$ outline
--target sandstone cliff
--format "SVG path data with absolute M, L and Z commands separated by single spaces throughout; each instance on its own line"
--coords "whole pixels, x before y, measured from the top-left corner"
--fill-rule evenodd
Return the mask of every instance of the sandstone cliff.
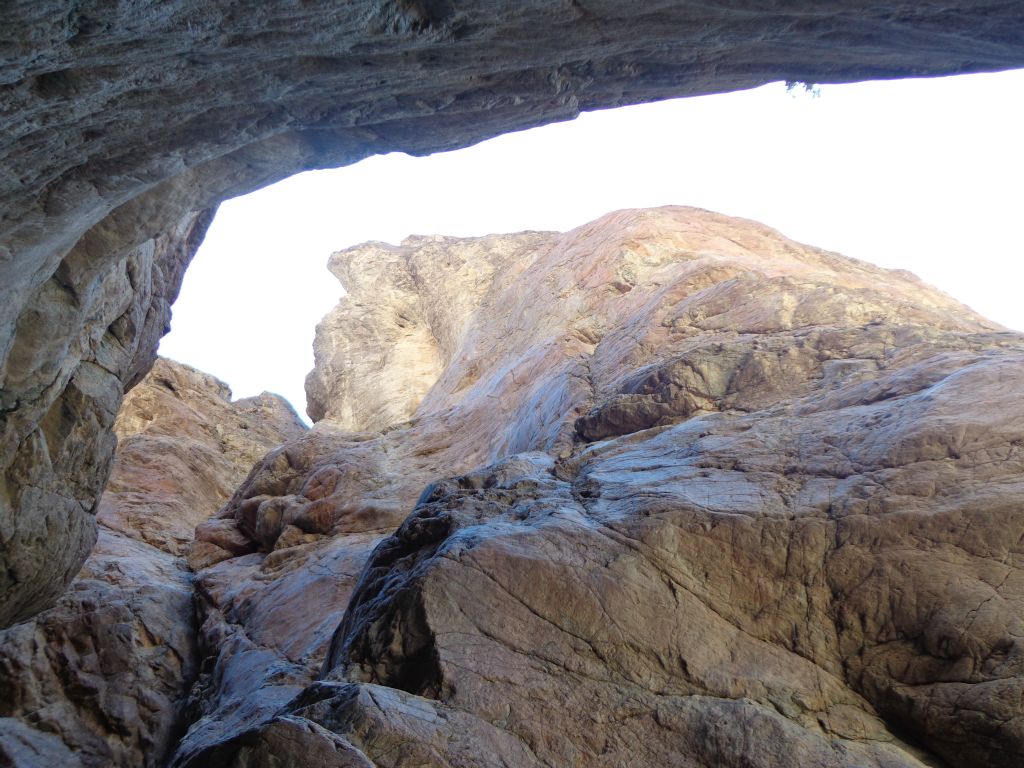
M 176 749 L 175 766 L 318 764 L 336 766 L 887 766 L 1018 766 L 1024 750 L 1024 585 L 1021 544 L 1024 539 L 1024 336 L 1001 329 L 914 278 L 789 241 L 764 226 L 690 208 L 618 212 L 566 234 L 536 233 L 471 239 L 411 238 L 398 247 L 370 244 L 333 256 L 332 266 L 351 293 L 320 327 L 310 396 L 320 424 L 264 457 L 213 520 L 198 527 L 193 550 L 204 670 L 190 700 L 196 719 Z
M 162 358 L 127 398 L 114 426 L 119 440 L 109 486 L 99 505 L 99 541 L 80 574 L 54 608 L 0 633 L 0 762 L 4 766 L 160 766 L 188 722 L 182 705 L 199 672 L 191 577 L 181 555 L 195 525 L 211 517 L 265 451 L 305 430 L 285 401 L 268 394 L 231 403 L 228 388 L 212 377 Z
M 583 0 L 523 0 L 507 3 L 434 0 L 268 1 L 252 7 L 229 0 L 167 0 L 158 4 L 6 0 L 0 37 L 0 476 L 0 627 L 30 616 L 54 601 L 83 563 L 96 536 L 95 515 L 113 451 L 110 431 L 122 394 L 149 368 L 181 275 L 218 201 L 310 168 L 336 167 L 388 150 L 422 154 L 464 146 L 504 132 L 574 117 L 582 110 L 749 87 L 774 80 L 829 82 L 998 70 L 1024 65 L 1024 19 L 1017 3 L 1000 0 L 792 0 L 786 3 Z

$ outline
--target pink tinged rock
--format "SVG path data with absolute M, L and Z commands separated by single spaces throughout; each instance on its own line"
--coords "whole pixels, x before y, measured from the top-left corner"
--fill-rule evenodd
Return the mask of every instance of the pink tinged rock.
M 240 530 L 238 522 L 232 519 L 218 519 L 214 518 L 196 527 L 195 534 L 196 541 L 212 543 L 234 555 L 246 554 L 255 550 L 255 543 Z

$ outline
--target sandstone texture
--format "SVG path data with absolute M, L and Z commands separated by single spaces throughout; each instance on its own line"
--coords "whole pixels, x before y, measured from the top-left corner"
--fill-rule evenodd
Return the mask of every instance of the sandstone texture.
M 0 576 L 0 628 L 32 615 L 55 599 L 78 572 L 97 536 L 95 513 L 110 470 L 116 443 L 113 429 L 125 389 L 135 384 L 152 367 L 160 337 L 168 330 L 170 307 L 178 291 L 184 270 L 212 218 L 212 210 L 183 218 L 182 223 L 107 262 L 90 255 L 73 264 L 68 262 L 40 288 L 38 297 L 19 320 L 17 336 L 22 340 L 10 350 L 0 374 Z M 5 295 L 2 305 L 6 311 L 18 299 Z
M 110 430 L 122 394 L 149 369 L 182 273 L 218 201 L 303 170 L 343 165 L 376 153 L 398 151 L 421 154 L 463 146 L 500 133 L 576 116 L 582 110 L 749 87 L 777 79 L 829 82 L 998 70 L 1024 65 L 1024 21 L 1017 3 L 1004 0 L 801 0 L 782 4 L 743 0 L 724 3 L 529 0 L 515 3 L 403 0 L 231 2 L 99 3 L 7 0 L 0 34 L 0 291 L 0 627 L 30 615 L 51 603 L 76 573 L 95 539 L 95 513 L 113 452 Z M 423 377 L 437 361 L 423 360 Z
M 229 387 L 214 377 L 173 361 L 160 358 L 144 382 L 128 393 L 114 427 L 119 439 L 117 459 L 99 508 L 99 518 L 104 526 L 178 556 L 184 555 L 197 525 L 206 522 L 247 476 L 248 471 L 272 448 L 307 431 L 289 404 L 277 395 L 266 393 L 232 402 Z
M 54 607 L 0 634 L 0 766 L 160 766 L 188 723 L 183 703 L 200 670 L 191 575 L 181 555 L 195 525 L 211 516 L 245 476 L 254 461 L 279 442 L 299 436 L 305 429 L 287 403 L 272 394 L 233 402 L 224 383 L 181 364 L 162 359 L 127 398 L 114 426 L 120 440 L 108 489 L 98 506 L 99 540 L 82 571 Z
M 187 704 L 194 720 L 174 752 L 172 766 L 551 766 L 773 767 L 779 766 L 1016 767 L 1024 754 L 1024 398 L 1024 336 L 1001 329 L 907 273 L 885 270 L 787 240 L 763 225 L 688 208 L 617 212 L 569 233 L 530 233 L 469 239 L 416 237 L 396 247 L 373 243 L 334 255 L 330 264 L 351 292 L 317 330 L 317 369 L 309 379 L 316 427 L 266 455 L 192 544 L 203 670 Z

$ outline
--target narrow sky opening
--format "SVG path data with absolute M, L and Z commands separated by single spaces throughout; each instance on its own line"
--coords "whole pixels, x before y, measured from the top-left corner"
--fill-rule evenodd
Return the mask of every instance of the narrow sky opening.
M 797 240 L 889 267 L 908 269 L 995 321 L 1024 330 L 1024 239 L 1024 148 L 1024 69 L 999 74 L 823 86 L 818 96 L 777 83 L 749 91 L 678 100 L 585 114 L 576 120 L 499 137 L 467 149 L 418 159 L 399 154 L 374 157 L 349 167 L 301 174 L 223 204 L 185 279 L 161 353 L 224 378 L 238 398 L 269 390 L 283 394 L 304 415 L 303 379 L 312 366 L 312 342 L 315 325 L 344 293 L 325 266 L 329 253 L 370 239 L 397 243 L 410 234 L 478 235 L 526 230 L 568 230 L 615 209 L 675 204 L 695 206 L 760 221 Z

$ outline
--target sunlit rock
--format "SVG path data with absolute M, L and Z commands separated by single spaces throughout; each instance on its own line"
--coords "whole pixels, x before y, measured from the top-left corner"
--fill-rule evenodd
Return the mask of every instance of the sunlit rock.
M 304 752 L 335 766 L 703 766 L 1017 766 L 1024 749 L 1024 597 L 1020 545 L 1024 530 L 1024 336 L 1000 328 L 915 278 L 790 241 L 762 225 L 691 208 L 616 212 L 570 232 L 467 239 L 413 238 L 388 252 L 370 285 L 357 284 L 320 329 L 314 385 L 334 394 L 321 424 L 266 456 L 218 514 L 207 539 L 230 523 L 249 553 L 229 553 L 198 576 L 206 672 L 195 692 L 200 717 L 177 747 L 175 766 L 274 764 Z M 357 413 L 375 387 L 349 384 L 339 360 L 388 360 L 363 376 L 400 377 L 409 338 L 435 338 L 445 365 L 423 397 L 383 418 L 380 431 L 346 432 L 330 414 Z M 419 308 L 407 337 L 396 331 L 390 303 Z M 408 280 L 428 252 L 439 280 Z M 498 280 L 460 277 L 465 255 Z M 334 258 L 351 263 L 383 249 L 372 243 Z

